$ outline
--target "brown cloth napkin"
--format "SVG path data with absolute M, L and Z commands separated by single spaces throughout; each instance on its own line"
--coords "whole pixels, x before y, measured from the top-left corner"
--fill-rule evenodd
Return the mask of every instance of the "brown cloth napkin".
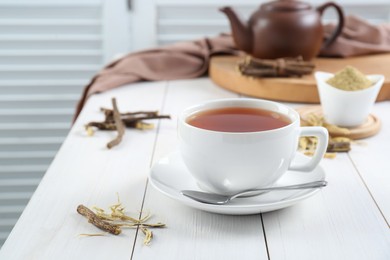
M 93 94 L 102 92 L 127 84 L 143 80 L 150 81 L 193 78 L 198 77 L 206 73 L 208 69 L 209 60 L 212 55 L 223 54 L 237 55 L 239 52 L 235 47 L 231 36 L 226 34 L 221 34 L 220 36 L 208 39 L 208 38 L 190 42 L 180 42 L 167 46 L 128 54 L 121 58 L 109 64 L 96 75 L 92 78 L 91 82 L 85 87 L 80 100 L 76 108 L 74 119 L 75 120 L 81 111 L 88 97 Z
M 91 81 L 85 88 L 76 109 L 74 120 L 77 118 L 87 98 L 92 94 L 106 91 L 126 84 L 144 80 L 150 81 L 193 78 L 203 75 L 207 72 L 210 56 L 218 54 L 238 54 L 239 52 L 234 45 L 232 38 L 229 35 L 223 34 L 214 38 L 207 38 L 191 42 L 181 42 L 164 47 L 131 53 L 109 64 L 101 71 L 93 77 Z M 373 25 L 364 20 L 354 16 L 348 16 L 345 20 L 345 26 L 341 36 L 330 46 L 320 52 L 320 56 L 333 57 L 343 57 L 390 52 L 390 24 L 377 25 Z M 330 24 L 324 26 L 326 35 L 329 35 L 333 30 L 335 26 Z
M 320 56 L 327 57 L 347 57 L 371 54 L 377 54 L 386 52 L 390 52 L 390 24 L 374 25 L 356 16 L 351 15 L 345 18 L 345 25 L 340 36 L 339 36 L 334 43 L 327 48 L 321 51 Z M 332 24 L 324 25 L 325 36 L 329 36 L 336 26 Z

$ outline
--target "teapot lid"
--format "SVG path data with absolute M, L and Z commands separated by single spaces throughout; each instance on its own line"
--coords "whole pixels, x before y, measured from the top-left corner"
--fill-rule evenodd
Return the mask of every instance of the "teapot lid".
M 290 0 L 277 0 L 275 1 L 269 2 L 262 5 L 260 9 L 267 11 L 300 11 L 309 9 L 312 7 L 307 3 L 298 1 Z

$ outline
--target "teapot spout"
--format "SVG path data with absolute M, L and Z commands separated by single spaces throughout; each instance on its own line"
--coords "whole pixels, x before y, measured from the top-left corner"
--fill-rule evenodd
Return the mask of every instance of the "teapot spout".
M 244 51 L 248 53 L 252 53 L 252 41 L 253 43 L 252 35 L 252 31 L 248 24 L 240 19 L 239 17 L 234 10 L 230 7 L 224 7 L 219 10 L 222 12 L 228 17 L 231 27 L 232 31 L 232 35 L 237 48 Z

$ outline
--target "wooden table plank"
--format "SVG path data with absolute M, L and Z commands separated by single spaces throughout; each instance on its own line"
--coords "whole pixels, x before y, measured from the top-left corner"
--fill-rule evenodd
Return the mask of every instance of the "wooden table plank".
M 138 239 L 135 248 L 133 259 L 233 259 L 268 259 L 262 228 L 262 221 L 260 215 L 244 216 L 227 216 L 205 212 L 187 207 L 166 197 L 149 185 L 146 195 L 144 209 L 156 213 L 156 221 L 163 220 L 167 225 L 166 230 L 155 230 L 156 238 L 150 247 L 142 246 L 142 240 Z M 187 107 L 209 99 L 238 97 L 237 94 L 215 87 L 207 78 L 188 81 L 171 81 L 168 88 L 167 97 L 163 111 L 172 115 L 173 120 L 161 122 L 154 158 L 155 162 L 173 151 L 177 149 L 177 138 L 176 129 L 177 117 L 181 111 Z
M 326 171 L 329 184 L 319 194 L 292 207 L 282 210 L 264 214 L 264 223 L 266 236 L 270 254 L 270 259 L 274 260 L 283 259 L 318 260 L 339 259 L 352 259 L 356 260 L 375 259 L 390 259 L 390 233 L 382 216 L 349 159 L 347 154 L 338 154 L 335 159 L 325 159 L 321 164 Z
M 99 110 L 101 106 L 111 107 L 111 97 L 115 96 L 120 110 L 157 110 L 161 108 L 166 83 L 144 83 L 132 85 L 131 88 L 121 88 L 95 96 L 90 99 L 45 176 L 17 224 L 0 252 L 0 259 L 95 259 L 130 259 L 135 238 L 136 230 L 125 230 L 120 236 L 86 237 L 77 236 L 82 233 L 100 233 L 101 231 L 88 223 L 86 219 L 76 212 L 77 205 L 82 204 L 89 206 L 107 207 L 117 202 L 116 192 L 120 195 L 123 205 L 136 216 L 139 215 L 156 134 L 156 130 L 141 132 L 137 130 L 127 130 L 121 144 L 111 150 L 107 150 L 105 146 L 108 141 L 115 137 L 115 133 L 103 132 L 97 132 L 94 137 L 87 137 L 83 129 L 83 125 L 92 120 L 99 120 L 103 118 Z
M 367 139 L 362 140 L 362 145 L 353 145 L 353 148 L 349 154 L 364 181 L 386 220 L 390 229 L 390 205 L 389 201 L 390 195 L 390 165 L 389 161 L 390 157 L 390 102 L 387 102 L 376 103 L 373 109 L 373 113 L 381 119 L 382 123 L 381 130 L 377 135 Z

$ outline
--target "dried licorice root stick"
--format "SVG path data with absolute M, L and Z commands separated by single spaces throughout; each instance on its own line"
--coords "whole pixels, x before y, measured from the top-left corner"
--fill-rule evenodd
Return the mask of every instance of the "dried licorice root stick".
M 97 122 L 89 122 L 85 127 L 87 129 L 91 127 L 95 127 L 99 129 L 100 130 L 108 130 L 112 131 L 116 130 L 116 127 L 114 123 Z
M 77 208 L 77 212 L 82 215 L 86 217 L 90 223 L 102 230 L 103 230 L 115 235 L 119 235 L 121 232 L 121 230 L 119 226 L 115 225 L 112 224 L 100 219 L 95 213 L 88 208 L 83 205 L 79 205 Z
M 127 116 L 142 115 L 156 116 L 158 115 L 158 111 L 137 111 L 135 112 L 131 112 L 121 113 L 121 116 Z M 102 106 L 101 111 L 108 115 L 111 115 L 113 111 L 112 109 L 104 108 Z
M 238 68 L 240 72 L 244 75 L 254 76 L 261 77 L 288 77 L 293 76 L 300 77 L 303 75 L 312 73 L 315 66 L 314 64 L 308 61 L 304 61 L 301 57 L 295 58 L 266 59 L 260 59 L 247 56 L 246 59 L 238 64 Z
M 116 128 L 116 129 L 118 133 L 117 137 L 111 141 L 107 144 L 107 148 L 110 149 L 120 143 L 125 132 L 125 127 L 123 122 L 122 122 L 120 113 L 117 106 L 116 99 L 114 98 L 112 98 L 113 111 L 113 115 Z

